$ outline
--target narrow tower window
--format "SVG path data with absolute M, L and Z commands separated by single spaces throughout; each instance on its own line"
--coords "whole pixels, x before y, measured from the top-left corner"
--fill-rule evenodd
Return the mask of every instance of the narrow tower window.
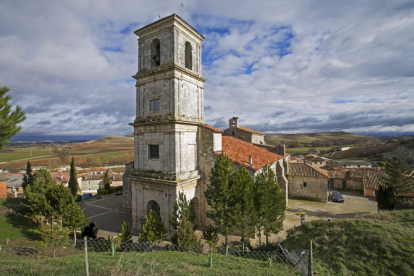
M 185 45 L 185 67 L 190 70 L 192 70 L 192 48 L 190 43 L 188 42 L 186 42 Z
M 151 61 L 151 68 L 154 68 L 160 66 L 161 57 L 160 48 L 160 43 L 159 39 L 155 39 L 152 43 L 151 56 L 152 60 Z
M 159 159 L 159 145 L 149 145 L 149 157 L 152 159 Z
M 159 110 L 159 99 L 154 99 L 156 100 L 150 100 L 150 111 L 154 111 Z

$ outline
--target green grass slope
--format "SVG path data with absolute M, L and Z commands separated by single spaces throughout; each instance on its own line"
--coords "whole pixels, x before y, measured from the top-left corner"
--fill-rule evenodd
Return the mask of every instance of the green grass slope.
M 313 245 L 315 264 L 315 271 L 319 275 L 414 275 L 414 210 L 386 212 L 378 214 L 368 214 L 360 218 L 333 221 L 329 224 L 321 220 L 309 222 L 303 226 L 290 231 L 289 236 L 283 244 L 287 249 L 299 248 L 309 248 L 309 240 L 313 239 Z
M 20 204 L 23 199 L 21 198 L 0 198 L 0 242 L 4 242 L 8 239 L 14 243 L 12 244 L 26 243 L 24 242 L 39 240 L 43 232 L 41 230 L 41 226 L 30 219 L 19 215 L 9 211 L 9 206 L 16 204 Z

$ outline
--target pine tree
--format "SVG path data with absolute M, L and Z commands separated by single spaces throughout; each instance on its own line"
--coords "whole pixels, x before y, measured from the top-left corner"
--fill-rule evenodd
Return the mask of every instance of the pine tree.
M 239 170 L 234 174 L 232 176 L 230 180 L 232 190 L 231 194 L 233 195 L 232 202 L 234 213 L 233 219 L 235 227 L 241 235 L 242 249 L 244 253 L 245 250 L 245 243 L 247 234 L 253 234 L 255 230 L 255 226 L 257 223 L 257 218 L 255 210 L 254 201 L 254 183 L 253 179 L 246 169 L 242 165 Z
M 219 241 L 219 237 L 217 233 L 217 229 L 213 226 L 210 223 L 210 225 L 206 227 L 203 231 L 202 237 L 201 238 L 207 241 L 207 242 L 210 246 L 211 247 L 215 247 L 218 241 Z
M 170 214 L 170 223 L 176 231 L 178 228 L 178 226 L 184 217 L 190 222 L 192 223 L 195 219 L 195 214 L 193 210 L 192 204 L 188 201 L 184 193 L 180 192 L 179 193 L 178 198 L 177 200 L 173 202 L 173 211 L 171 216 Z M 194 230 L 196 229 L 196 225 L 194 225 Z
M 118 233 L 118 238 L 119 236 L 121 242 L 125 242 L 132 243 L 132 240 L 131 229 L 129 225 L 129 224 L 124 221 L 122 225 L 121 224 L 121 229 L 118 229 L 119 235 Z
M 77 173 L 76 171 L 75 160 L 73 156 L 72 159 L 70 166 L 70 179 L 68 185 L 69 189 L 70 188 L 72 195 L 77 195 L 79 189 L 79 185 L 77 181 Z
M 68 217 L 72 216 L 71 211 L 73 210 L 67 207 L 76 204 L 69 188 L 61 185 L 52 185 L 46 192 L 46 198 L 51 207 L 53 214 L 53 216 L 60 219 L 60 224 L 62 228 L 63 221 L 62 221 L 64 217 Z
M 276 176 L 272 169 L 267 165 L 263 168 L 262 172 L 257 175 L 255 189 L 255 208 L 259 218 L 259 230 L 263 228 L 266 239 L 266 248 L 268 248 L 268 239 L 271 233 L 278 234 L 283 228 L 283 222 L 285 217 L 286 203 L 286 198 L 284 190 L 277 181 Z
M 53 213 L 53 209 L 47 199 L 46 194 L 52 186 L 56 185 L 55 181 L 47 170 L 42 169 L 37 172 L 34 176 L 33 184 L 26 187 L 25 196 L 26 196 L 24 204 L 28 211 L 28 215 L 34 217 L 40 215 L 45 217 L 51 219 Z
M 228 252 L 228 236 L 234 231 L 234 222 L 233 224 L 234 213 L 232 207 L 231 185 L 229 180 L 234 170 L 234 166 L 230 159 L 222 153 L 219 157 L 211 171 L 210 178 L 210 183 L 204 193 L 208 205 L 212 208 L 206 212 L 207 217 L 213 221 L 217 229 L 225 238 L 226 255 Z
M 392 187 L 386 187 L 384 193 L 384 205 L 386 210 L 393 210 L 395 207 L 395 195 L 394 191 Z
M 104 180 L 104 187 L 108 192 L 109 194 L 110 192 L 110 184 L 109 173 L 109 169 L 107 169 L 105 173 Z
M 14 136 L 20 131 L 22 127 L 17 125 L 22 122 L 26 119 L 25 112 L 18 105 L 15 110 L 11 112 L 11 105 L 7 102 L 12 98 L 9 96 L 4 96 L 10 89 L 6 87 L 0 87 L 0 154 L 4 150 L 6 146 L 9 142 L 9 139 Z
M 396 155 L 392 160 L 386 163 L 385 168 L 386 176 L 381 178 L 381 179 L 386 186 L 392 188 L 395 193 L 396 197 L 395 202 L 397 201 L 399 194 L 406 194 L 412 192 L 411 182 L 413 181 L 411 176 L 406 176 L 406 167 L 403 161 L 401 161 Z M 394 208 L 396 208 L 396 204 L 394 204 Z
M 30 162 L 28 160 L 26 167 L 26 172 L 23 176 L 22 187 L 25 192 L 27 186 L 33 184 L 33 178 L 31 166 Z
M 178 229 L 176 233 L 174 233 L 171 239 L 171 243 L 176 246 L 179 246 L 181 249 L 194 251 L 197 252 L 201 250 L 202 249 L 202 245 L 200 239 L 198 238 L 197 237 L 195 233 L 194 226 L 184 215 L 180 221 L 179 221 L 178 225 Z
M 75 201 L 76 200 L 72 200 L 66 207 L 67 211 L 67 215 L 63 216 L 63 226 L 69 228 L 69 230 L 73 231 L 74 241 L 74 247 L 76 247 L 76 229 L 80 229 L 90 221 L 90 219 L 85 219 L 84 212 L 80 207 Z
M 167 234 L 167 230 L 161 218 L 157 213 L 152 210 L 150 210 L 150 211 L 147 216 L 146 216 L 144 225 L 142 227 L 141 231 L 139 235 L 139 240 L 142 242 L 147 242 L 154 243 L 154 242 L 163 240 L 166 236 Z
M 386 209 L 385 202 L 385 187 L 384 187 L 381 185 L 379 185 L 377 193 L 377 198 L 376 196 L 378 212 L 381 210 L 382 210 Z
M 57 257 L 56 256 L 56 249 L 59 248 L 65 248 L 68 244 L 68 236 L 65 230 L 52 230 L 42 235 L 42 238 L 44 242 L 47 246 L 48 247 L 53 249 L 53 258 Z

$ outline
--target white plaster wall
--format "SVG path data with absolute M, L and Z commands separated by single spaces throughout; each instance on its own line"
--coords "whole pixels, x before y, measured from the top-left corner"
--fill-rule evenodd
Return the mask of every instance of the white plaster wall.
M 222 151 L 222 134 L 220 133 L 213 133 L 213 152 Z

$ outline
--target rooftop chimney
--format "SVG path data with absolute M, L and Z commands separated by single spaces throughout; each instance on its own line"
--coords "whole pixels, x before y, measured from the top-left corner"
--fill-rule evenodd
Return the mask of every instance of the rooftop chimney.
M 252 156 L 249 156 L 249 164 L 252 165 L 253 165 L 253 163 Z

